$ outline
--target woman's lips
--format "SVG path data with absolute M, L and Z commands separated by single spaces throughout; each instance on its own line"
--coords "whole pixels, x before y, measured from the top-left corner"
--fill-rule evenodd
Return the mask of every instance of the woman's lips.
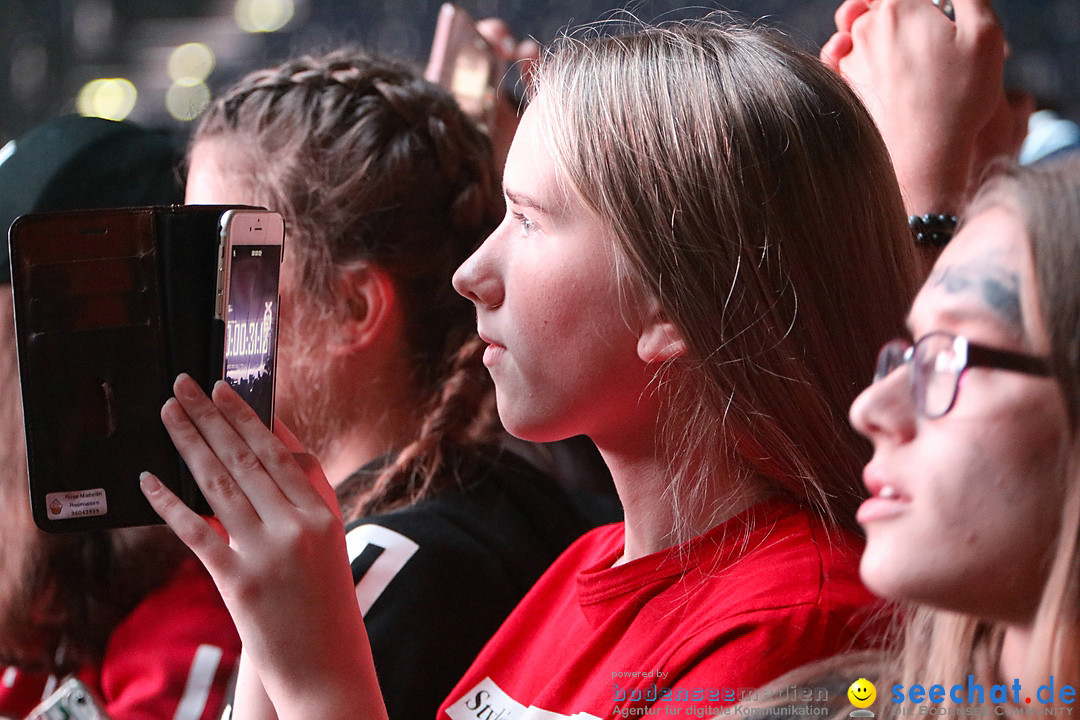
M 886 483 L 867 483 L 871 491 L 871 496 L 861 504 L 857 512 L 856 519 L 862 525 L 872 522 L 894 517 L 903 513 L 910 502 L 910 498 L 899 491 L 896 486 Z
M 482 332 L 478 332 L 479 336 L 483 342 L 487 343 L 483 356 L 483 364 L 489 368 L 497 361 L 506 350 L 504 346 L 488 337 Z
M 500 358 L 506 351 L 505 347 L 496 343 L 489 343 L 484 352 L 483 357 L 483 362 L 486 367 L 491 368 Z

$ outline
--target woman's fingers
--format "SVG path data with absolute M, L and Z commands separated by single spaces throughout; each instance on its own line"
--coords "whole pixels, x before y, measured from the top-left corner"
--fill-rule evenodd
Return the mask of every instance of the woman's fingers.
M 835 72 L 840 73 L 839 61 L 850 52 L 853 46 L 852 40 L 850 32 L 835 32 L 822 47 L 819 55 L 820 59 L 824 64 Z
M 234 452 L 251 451 L 263 472 L 269 476 L 280 493 L 292 504 L 301 508 L 318 508 L 327 503 L 318 490 L 317 485 L 328 485 L 320 465 L 316 461 L 302 466 L 297 460 L 297 454 L 304 455 L 302 446 L 286 431 L 300 453 L 283 442 L 265 427 L 252 409 L 223 380 L 214 385 L 212 393 L 213 404 L 235 432 L 243 446 Z M 239 469 L 251 460 L 246 458 Z M 337 508 L 335 499 L 330 506 Z
M 176 399 L 169 399 L 162 408 L 161 417 L 164 425 L 179 453 L 195 479 L 207 501 L 229 535 L 238 535 L 259 521 L 259 516 L 248 496 L 221 462 L 185 409 Z
M 852 26 L 855 20 L 861 15 L 870 9 L 870 3 L 866 0 L 845 0 L 838 8 L 834 15 L 835 24 L 838 32 L 850 32 Z
M 479 33 L 504 61 L 511 62 L 517 60 L 516 54 L 518 44 L 510 27 L 501 18 L 483 18 L 476 22 L 476 28 Z
M 207 521 L 189 508 L 151 473 L 145 471 L 140 477 L 140 487 L 151 506 L 173 531 L 181 541 L 191 549 L 216 580 L 219 574 L 227 577 L 232 571 L 233 554 L 227 543 L 211 526 Z
M 978 29 L 995 28 L 1000 28 L 1000 23 L 993 6 L 991 0 L 952 0 L 955 18 L 958 28 L 962 31 L 968 28 Z

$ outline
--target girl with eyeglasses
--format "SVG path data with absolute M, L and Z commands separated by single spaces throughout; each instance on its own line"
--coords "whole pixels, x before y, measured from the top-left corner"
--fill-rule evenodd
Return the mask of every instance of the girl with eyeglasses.
M 1077 423 L 1080 418 L 1080 244 L 1080 157 L 1057 165 L 1004 172 L 983 187 L 967 210 L 965 224 L 938 261 L 911 308 L 907 323 L 916 343 L 904 350 L 894 341 L 882 349 L 874 382 L 852 405 L 853 425 L 874 443 L 875 452 L 863 475 L 871 495 L 856 515 L 868 535 L 860 573 L 869 587 L 886 598 L 918 603 L 908 619 L 903 652 L 889 676 L 905 686 L 966 683 L 969 673 L 985 685 L 1021 683 L 1020 705 L 1051 679 L 1059 687 L 1080 684 L 1080 624 L 1078 594 L 1080 511 Z M 958 705 L 951 697 L 938 705 Z
M 866 111 L 838 76 L 766 29 L 703 22 L 561 41 L 539 64 L 533 96 L 510 149 L 503 180 L 507 209 L 501 224 L 455 275 L 454 287 L 473 302 L 502 422 L 515 435 L 540 442 L 586 433 L 597 444 L 612 472 L 626 521 L 590 532 L 561 556 L 506 621 L 440 709 L 439 718 L 598 717 L 643 713 L 659 701 L 682 716 L 733 702 L 733 689 L 755 686 L 787 669 L 867 642 L 860 632 L 877 605 L 857 580 L 858 537 L 852 532 L 866 447 L 846 422 L 846 411 L 881 343 L 901 330 L 900 315 L 916 288 L 914 251 L 886 148 Z M 206 563 L 222 589 L 259 676 L 280 718 L 385 717 L 347 569 L 329 562 L 346 554 L 339 521 L 314 492 L 304 468 L 319 476 L 309 457 L 294 463 L 289 437 L 272 438 L 230 391 L 219 386 L 210 401 L 183 378 L 162 415 L 230 537 L 226 543 L 147 475 L 143 489 L 163 517 Z
M 1080 155 L 1038 166 L 1002 169 L 978 190 L 954 239 L 944 251 L 911 307 L 906 323 L 914 342 L 893 339 L 881 348 L 873 383 L 855 401 L 850 412 L 853 425 L 874 443 L 874 454 L 863 474 L 870 496 L 856 514 L 868 537 L 860 568 L 866 586 L 902 608 L 892 641 L 884 651 L 840 655 L 782 676 L 761 692 L 753 710 L 763 720 L 790 717 L 794 706 L 821 715 L 823 704 L 768 701 L 773 690 L 794 685 L 828 688 L 830 718 L 846 718 L 853 712 L 883 717 L 1067 715 L 1080 681 L 1080 295 Z M 867 709 L 866 696 L 845 694 L 855 679 L 869 679 L 876 687 L 876 700 Z

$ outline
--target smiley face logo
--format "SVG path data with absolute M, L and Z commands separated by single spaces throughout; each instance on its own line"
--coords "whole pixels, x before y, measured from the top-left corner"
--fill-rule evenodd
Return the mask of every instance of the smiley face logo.
M 857 708 L 863 709 L 868 707 L 873 704 L 876 698 L 876 688 L 870 681 L 864 678 L 860 678 L 850 685 L 847 693 L 849 701 Z

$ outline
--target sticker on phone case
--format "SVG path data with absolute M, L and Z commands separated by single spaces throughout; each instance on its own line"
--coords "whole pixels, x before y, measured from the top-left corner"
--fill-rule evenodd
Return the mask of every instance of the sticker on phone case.
M 48 520 L 59 520 L 92 516 L 99 516 L 107 514 L 107 505 L 105 489 L 89 489 L 80 491 L 48 493 L 46 497 L 47 514 Z

